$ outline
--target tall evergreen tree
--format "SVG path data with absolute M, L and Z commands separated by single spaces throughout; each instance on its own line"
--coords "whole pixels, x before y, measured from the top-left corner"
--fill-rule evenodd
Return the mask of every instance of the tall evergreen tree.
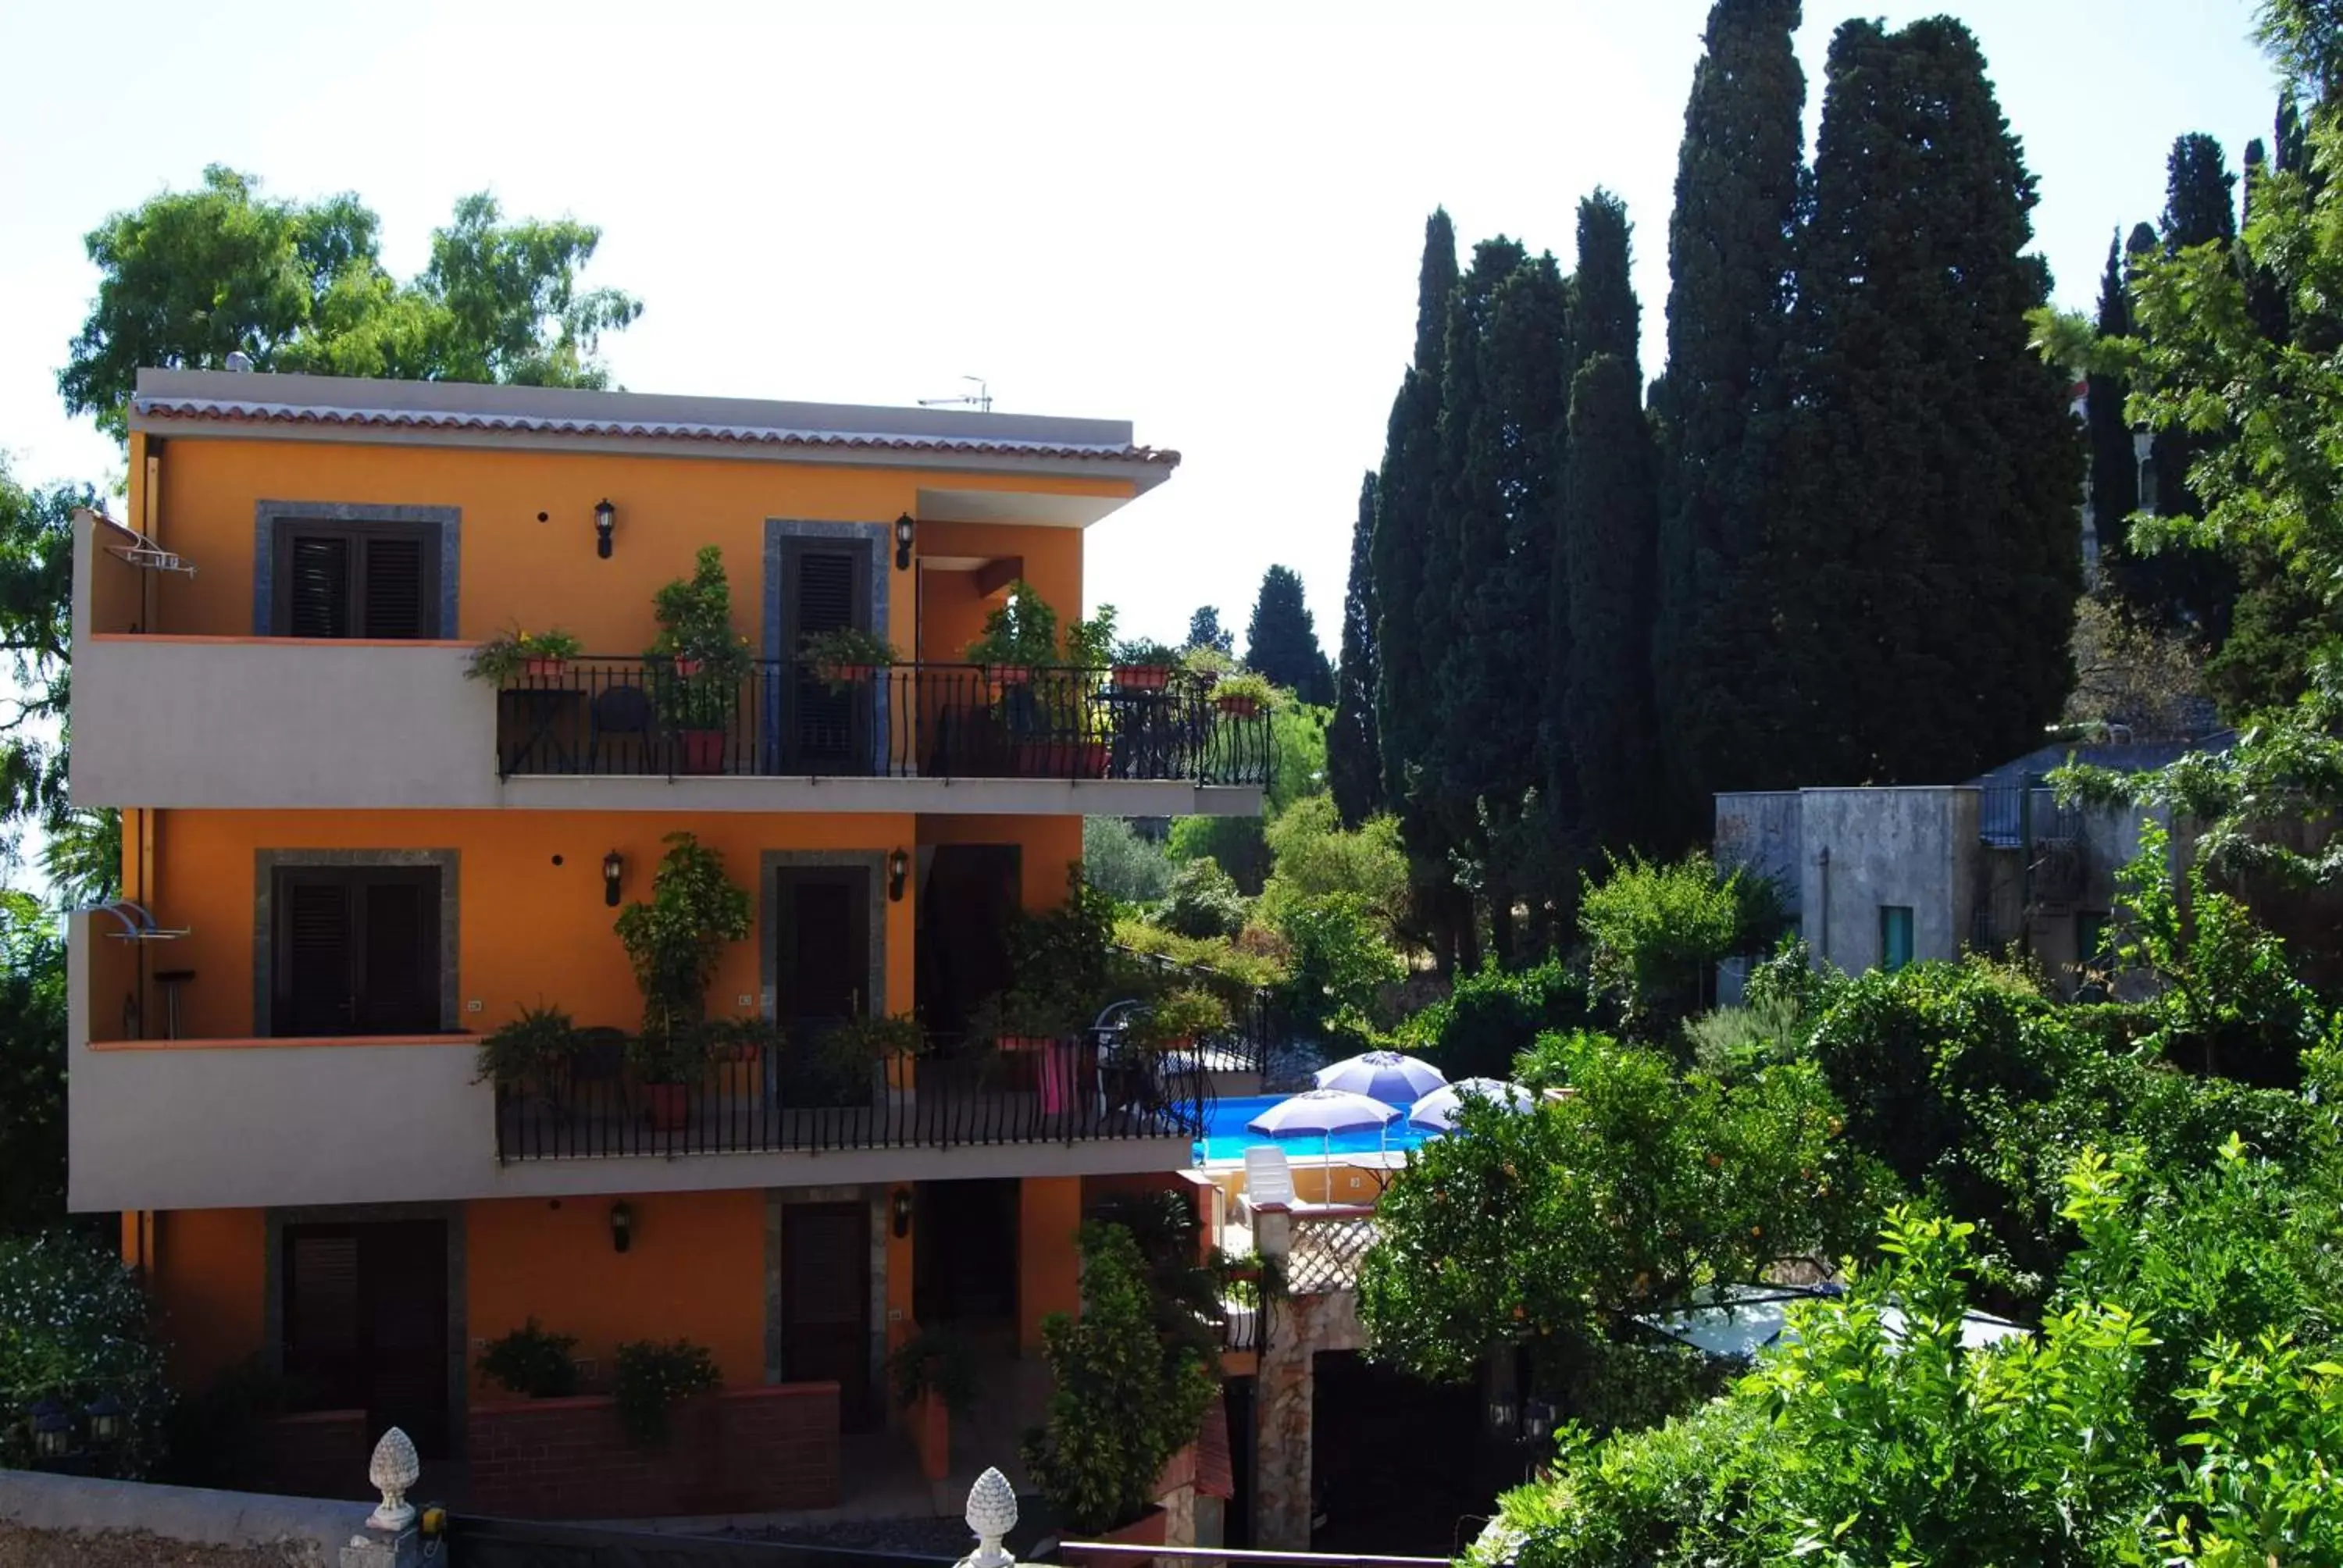
M 1656 587 L 1658 510 L 1656 456 L 1643 405 L 1638 306 L 1630 285 L 1630 226 L 1620 200 L 1599 190 L 1581 204 L 1572 327 L 1575 372 L 1571 384 L 1561 541 L 1551 573 L 1554 624 L 1570 629 L 1549 681 L 1553 724 L 1562 739 L 1553 752 L 1555 799 L 1571 799 L 1580 818 L 1579 844 L 1619 852 L 1649 841 L 1659 765 L 1649 640 Z
M 2129 388 L 2121 374 L 2099 369 L 2088 376 L 2087 410 L 2092 509 L 2103 578 L 2118 598 L 2125 596 L 2120 585 L 2129 564 L 2126 545 L 2129 517 L 2138 507 L 2138 466 L 2132 429 L 2124 409 Z M 2128 291 L 2128 265 L 2119 235 L 2111 238 L 2095 321 L 2099 333 L 2109 337 L 2127 337 L 2132 327 Z
M 1370 470 L 1363 477 L 1346 588 L 1339 667 L 1336 672 L 1336 711 L 1327 737 L 1328 787 L 1345 826 L 1353 828 L 1380 808 L 1383 798 L 1375 712 L 1377 680 L 1374 634 L 1377 620 L 1372 569 L 1372 546 L 1376 516 L 1378 476 Z
M 1749 785 L 1951 782 L 2036 745 L 2073 681 L 2068 643 L 2079 579 L 2078 509 L 2084 451 L 2067 410 L 2067 380 L 2029 351 L 2026 315 L 2047 297 L 2047 267 L 2027 251 L 2036 186 L 2002 116 L 1974 37 L 1957 21 L 1935 16 L 1891 33 L 1875 21 L 1848 21 L 1834 35 L 1814 174 L 1814 210 L 1803 247 L 1787 369 L 1795 418 L 1771 499 L 1781 690 L 1766 747 L 1748 762 Z
M 2168 156 L 2167 205 L 2160 220 L 2160 236 L 2168 251 L 2217 241 L 2227 246 L 2237 239 L 2236 177 L 2227 167 L 2224 151 L 2217 139 L 2199 132 L 2177 136 Z
M 1752 647 L 1767 634 L 1762 593 L 1746 570 L 1758 550 L 1761 509 L 1752 453 L 1752 426 L 1775 401 L 1774 381 L 1787 304 L 1802 181 L 1804 80 L 1792 41 L 1800 19 L 1799 0 L 1715 0 L 1686 109 L 1669 230 L 1668 362 L 1658 402 L 1667 419 L 1659 608 L 1654 627 L 1654 671 L 1665 728 L 1675 829 L 1682 837 L 1707 837 L 1710 791 L 1741 784 L 1742 719 L 1760 695 L 1745 670 Z
M 1233 655 L 1233 632 L 1222 627 L 1217 606 L 1204 606 L 1192 612 L 1183 648 L 1208 648 L 1222 654 Z
M 1414 350 L 1389 417 L 1385 454 L 1378 482 L 1372 564 L 1376 602 L 1377 728 L 1387 800 L 1397 811 L 1409 856 L 1414 919 L 1426 934 L 1443 971 L 1474 965 L 1472 921 L 1449 869 L 1448 846 L 1430 801 L 1431 784 L 1423 778 L 1440 719 L 1432 690 L 1445 648 L 1445 604 L 1436 627 L 1426 625 L 1427 572 L 1444 483 L 1440 432 L 1449 299 L 1460 281 L 1453 226 L 1443 209 L 1428 218 L 1420 273 Z
M 1333 681 L 1330 665 L 1317 640 L 1312 614 L 1306 607 L 1302 579 L 1288 568 L 1273 564 L 1265 573 L 1247 631 L 1246 665 L 1279 686 L 1291 688 L 1302 702 L 1321 706 L 1332 700 Z
M 1551 775 L 1539 745 L 1523 743 L 1544 718 L 1536 695 L 1567 630 L 1552 625 L 1551 577 L 1561 497 L 1569 291 L 1552 256 L 1528 256 L 1519 243 L 1501 237 L 1480 243 L 1451 309 L 1441 435 L 1453 477 L 1427 578 L 1427 596 L 1447 590 L 1451 632 L 1438 685 L 1442 739 L 1434 752 L 1441 805 L 1468 872 L 1484 888 L 1494 953 L 1503 960 L 1513 957 L 1513 910 L 1518 898 L 1542 908 L 1549 894 L 1530 854 L 1570 820 L 1566 802 L 1546 800 L 1547 825 L 1541 834 L 1516 830 L 1523 814 Z

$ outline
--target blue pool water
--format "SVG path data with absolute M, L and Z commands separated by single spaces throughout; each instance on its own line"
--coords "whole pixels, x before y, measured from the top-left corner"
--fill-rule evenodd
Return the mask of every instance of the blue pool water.
M 1249 1131 L 1246 1123 L 1288 1097 L 1271 1095 L 1218 1099 L 1209 1110 L 1205 1137 L 1194 1145 L 1196 1161 L 1242 1161 L 1245 1148 L 1269 1143 L 1286 1149 L 1289 1158 L 1317 1157 L 1329 1150 L 1329 1141 L 1317 1134 L 1272 1137 Z M 1433 1135 L 1408 1123 L 1403 1113 L 1381 1131 L 1370 1129 L 1335 1134 L 1331 1141 L 1331 1152 L 1338 1154 L 1413 1149 Z

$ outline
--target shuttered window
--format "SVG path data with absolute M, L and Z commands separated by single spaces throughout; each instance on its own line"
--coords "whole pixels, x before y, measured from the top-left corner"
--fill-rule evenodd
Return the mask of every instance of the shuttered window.
M 869 556 L 867 550 L 825 548 L 799 542 L 793 545 L 784 558 L 786 648 L 801 649 L 807 638 L 841 629 L 869 628 Z M 866 747 L 861 739 L 870 700 L 852 690 L 834 690 L 811 672 L 800 669 L 791 684 L 784 765 L 789 770 L 845 768 L 851 759 L 865 759 Z
M 277 1037 L 433 1033 L 440 1030 L 439 873 L 437 868 L 285 868 L 275 874 L 271 1032 Z
M 274 626 L 278 635 L 305 638 L 422 638 L 441 637 L 438 596 L 438 528 L 427 524 L 371 523 L 317 523 L 283 518 L 277 523 L 275 545 Z

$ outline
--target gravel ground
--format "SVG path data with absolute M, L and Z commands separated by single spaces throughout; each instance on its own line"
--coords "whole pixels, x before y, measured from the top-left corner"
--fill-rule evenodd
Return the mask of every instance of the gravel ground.
M 973 1550 L 976 1542 L 964 1523 L 957 1518 L 907 1518 L 841 1521 L 727 1533 L 730 1538 L 802 1545 L 922 1555 L 955 1561 Z

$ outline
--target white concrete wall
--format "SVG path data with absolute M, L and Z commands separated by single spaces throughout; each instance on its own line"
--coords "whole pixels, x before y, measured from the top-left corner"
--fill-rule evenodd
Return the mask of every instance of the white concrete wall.
M 1915 960 L 1955 958 L 1966 937 L 1978 885 L 1977 790 L 1968 787 L 1929 788 L 1805 789 L 1800 792 L 1801 839 L 1800 898 L 1802 933 L 1818 960 L 1855 973 L 1881 962 L 1881 906 L 1912 908 Z
M 1772 879 L 1780 891 L 1786 914 L 1795 918 L 1802 910 L 1800 858 L 1802 833 L 1801 792 L 1789 790 L 1718 793 L 1715 798 L 1713 839 L 1714 857 L 1720 868 L 1740 868 Z

